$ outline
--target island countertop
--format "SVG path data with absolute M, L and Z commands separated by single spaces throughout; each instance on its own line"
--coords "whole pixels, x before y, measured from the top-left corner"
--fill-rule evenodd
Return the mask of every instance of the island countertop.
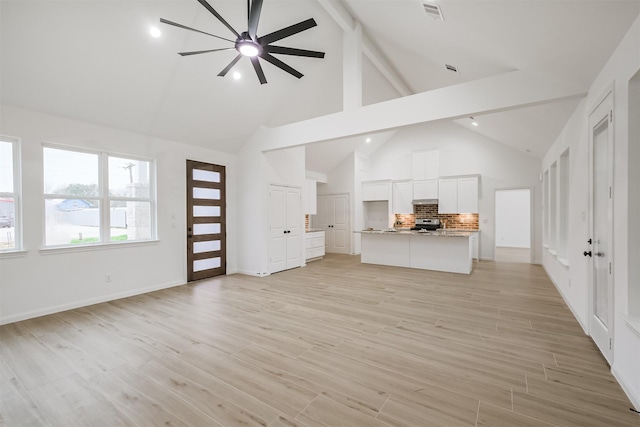
M 367 230 L 355 231 L 353 233 L 387 235 L 415 235 L 428 236 L 451 237 L 469 237 L 480 231 L 477 230 L 450 230 L 442 229 L 430 231 L 423 231 L 403 229 L 397 230 L 389 229 L 391 230 Z

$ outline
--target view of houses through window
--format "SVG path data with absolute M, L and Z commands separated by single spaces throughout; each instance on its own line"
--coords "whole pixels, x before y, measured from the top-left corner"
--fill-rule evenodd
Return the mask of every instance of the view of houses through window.
M 19 153 L 18 140 L 13 138 L 5 137 L 0 137 L 0 251 L 21 249 L 19 231 L 20 233 L 19 208 L 19 179 Z
M 155 238 L 154 178 L 152 161 L 128 158 L 102 153 L 80 151 L 49 146 L 45 146 L 43 150 L 45 207 L 45 246 L 60 246 L 125 241 L 149 240 Z

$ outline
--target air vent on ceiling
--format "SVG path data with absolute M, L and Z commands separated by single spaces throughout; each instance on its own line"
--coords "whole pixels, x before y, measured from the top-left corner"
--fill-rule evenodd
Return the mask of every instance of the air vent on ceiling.
M 441 9 L 438 5 L 430 4 L 431 3 L 422 2 L 422 5 L 424 9 L 428 16 L 429 16 L 435 20 L 444 21 L 444 20 Z
M 445 64 L 445 67 L 447 70 L 456 74 L 458 74 L 458 70 L 457 67 L 453 66 L 454 65 Z

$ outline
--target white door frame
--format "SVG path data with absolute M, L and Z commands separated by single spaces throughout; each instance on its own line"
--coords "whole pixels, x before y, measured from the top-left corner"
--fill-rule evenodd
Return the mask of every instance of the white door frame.
M 588 257 L 588 287 L 589 291 L 588 300 L 588 332 L 609 364 L 613 364 L 613 343 L 615 322 L 613 290 L 615 283 L 613 271 L 613 242 L 614 238 L 613 227 L 613 198 L 615 193 L 613 187 L 614 153 L 614 125 L 613 121 L 614 111 L 613 86 L 611 86 L 590 111 L 587 122 L 588 130 L 588 179 L 589 183 L 588 206 L 588 225 L 589 239 L 595 239 L 594 232 L 594 169 L 594 163 L 593 130 L 605 120 L 609 120 L 608 129 L 610 137 L 608 143 L 608 178 L 610 190 L 610 196 L 608 204 L 609 216 L 609 222 L 607 226 L 607 232 L 609 236 L 607 251 L 609 259 L 610 272 L 608 276 L 608 287 L 609 291 L 608 300 L 609 322 L 608 329 L 609 348 L 603 347 L 602 340 L 605 338 L 599 328 L 593 324 L 595 315 L 594 282 L 594 268 L 595 253 Z M 594 247 L 591 243 L 587 248 L 594 253 Z
M 535 259 L 535 244 L 536 244 L 534 231 L 535 229 L 534 222 L 534 187 L 507 187 L 505 188 L 496 188 L 494 191 L 494 213 L 493 218 L 494 222 L 493 226 L 494 254 L 493 260 L 495 261 L 495 249 L 497 245 L 496 207 L 496 193 L 499 191 L 522 190 L 529 190 L 530 202 L 530 216 L 529 220 L 530 234 L 530 263 L 534 265 Z

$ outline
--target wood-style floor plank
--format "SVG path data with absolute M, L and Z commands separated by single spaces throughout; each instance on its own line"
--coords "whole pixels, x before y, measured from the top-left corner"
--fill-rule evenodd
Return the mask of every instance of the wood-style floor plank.
M 238 275 L 225 276 L 11 324 L 0 326 L 0 426 L 79 426 L 188 426 L 317 427 L 462 426 L 489 427 L 640 426 L 640 421 L 593 342 L 585 334 L 540 266 L 514 263 L 477 262 L 471 275 L 465 275 L 361 264 L 358 257 L 328 254 L 324 259 L 300 268 L 261 278 Z

